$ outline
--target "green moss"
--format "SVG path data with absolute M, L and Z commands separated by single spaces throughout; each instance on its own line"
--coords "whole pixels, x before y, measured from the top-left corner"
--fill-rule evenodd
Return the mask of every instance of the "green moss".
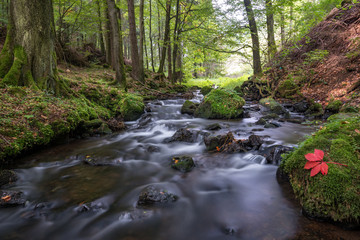
M 0 54 L 0 78 L 2 78 L 7 74 L 11 67 L 13 62 L 13 54 L 11 49 L 10 48 L 10 44 L 13 40 L 11 38 L 9 32 L 10 34 L 11 29 L 11 25 L 10 24 L 6 27 L 8 28 L 8 33 L 6 38 L 5 43 L 2 50 Z
M 204 118 L 213 119 L 232 119 L 241 117 L 243 111 L 243 107 L 245 103 L 245 100 L 237 95 L 234 91 L 229 90 L 213 89 L 209 94 L 205 96 L 203 101 L 195 111 L 195 116 Z
M 294 82 L 292 79 L 288 79 L 280 83 L 280 84 L 277 89 L 276 94 L 277 97 L 286 98 L 291 99 L 295 97 L 294 94 L 295 96 L 298 92 L 298 87 Z
M 324 111 L 321 104 L 319 103 L 312 102 L 309 108 L 305 113 L 307 115 L 309 115 L 315 117 L 319 117 L 323 115 L 324 113 Z
M 212 88 L 208 86 L 205 86 L 201 88 L 200 93 L 205 96 L 206 95 L 212 91 Z
M 268 98 L 264 98 L 259 101 L 259 103 L 263 106 L 267 108 L 272 112 L 278 114 L 282 114 L 286 112 L 286 110 L 281 106 L 282 105 L 273 99 L 274 98 L 269 97 Z
M 119 101 L 119 109 L 121 114 L 125 121 L 132 121 L 138 119 L 144 112 L 145 105 L 144 105 L 142 97 L 132 94 L 127 94 L 126 97 Z
M 294 151 L 284 157 L 281 166 L 289 175 L 291 184 L 295 194 L 306 212 L 314 217 L 329 218 L 340 223 L 359 223 L 360 219 L 360 136 L 355 130 L 360 128 L 360 115 L 354 116 L 344 119 L 335 115 L 323 129 L 314 134 L 306 140 Z M 310 177 L 310 170 L 303 169 L 306 162 L 304 155 L 308 153 L 314 152 L 314 149 L 322 149 L 325 153 L 324 161 L 329 162 L 335 162 L 348 165 L 348 167 L 330 163 L 327 164 L 329 167 L 327 175 L 318 174 L 314 177 Z
M 338 113 L 340 110 L 343 104 L 340 100 L 334 100 L 336 101 L 332 101 L 326 106 L 325 111 L 328 111 L 334 113 Z
M 27 65 L 27 59 L 26 54 L 23 48 L 19 46 L 16 46 L 14 50 L 14 60 L 10 69 L 6 74 L 2 81 L 2 85 L 9 85 L 14 86 L 18 85 L 18 83 L 21 77 L 22 72 L 22 68 L 26 63 Z

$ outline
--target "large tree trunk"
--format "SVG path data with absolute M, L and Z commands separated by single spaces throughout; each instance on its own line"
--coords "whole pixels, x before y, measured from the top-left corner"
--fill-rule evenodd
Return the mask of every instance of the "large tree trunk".
M 166 56 L 166 50 L 170 40 L 170 23 L 171 5 L 171 0 L 167 0 L 166 3 L 166 14 L 165 27 L 164 40 L 161 53 L 160 65 L 158 71 L 158 73 L 163 73 L 164 69 L 165 62 Z
M 280 11 L 280 30 L 281 34 L 280 32 L 281 38 L 281 47 L 283 48 L 285 44 L 285 23 L 284 8 L 285 7 L 281 6 Z
M 62 86 L 56 72 L 56 56 L 54 46 L 55 35 L 54 28 L 53 6 L 51 0 L 24 0 L 13 1 L 10 2 L 10 12 L 6 42 L 0 56 L 0 78 L 3 78 L 0 85 L 23 85 L 50 91 L 59 94 Z
M 111 45 L 112 47 L 111 38 L 111 34 L 110 36 L 111 29 L 109 17 L 108 11 L 106 6 L 105 17 L 106 15 L 105 31 L 105 41 L 106 59 L 106 63 L 110 65 L 112 64 L 112 54 Z
M 126 80 L 124 64 L 121 30 L 119 26 L 117 14 L 117 9 L 114 0 L 107 0 L 108 12 L 111 27 L 110 30 L 112 41 L 111 40 L 112 48 L 111 46 L 112 52 L 112 65 L 115 70 L 116 74 L 116 80 L 120 85 L 122 88 L 126 89 Z
M 101 4 L 100 0 L 96 0 L 97 8 L 97 12 L 99 20 L 98 24 L 99 32 L 99 40 L 101 52 L 103 54 L 105 54 L 105 48 L 103 34 L 103 26 L 102 21 L 101 8 Z
M 176 7 L 175 25 L 174 29 L 173 38 L 173 47 L 172 62 L 173 68 L 172 70 L 173 76 L 171 80 L 173 84 L 174 83 L 178 80 L 178 74 L 176 62 L 177 61 L 179 52 L 178 53 L 180 34 L 180 15 L 179 17 L 180 9 L 180 0 L 177 0 Z
M 253 61 L 253 65 L 254 75 L 258 75 L 262 72 L 261 67 L 260 51 L 260 47 L 258 33 L 257 27 L 254 14 L 252 7 L 251 1 L 249 0 L 244 0 L 244 3 L 246 10 L 249 23 L 249 26 L 251 34 L 252 41 Z
M 274 29 L 274 21 L 273 12 L 272 1 L 270 0 L 266 0 L 266 15 L 267 29 L 267 33 L 268 51 L 268 56 L 269 62 L 275 54 L 276 52 L 276 47 Z
M 139 42 L 139 53 L 140 69 L 141 67 L 140 72 L 143 72 L 144 70 L 144 43 L 145 35 L 144 18 L 144 0 L 140 0 L 139 18 L 140 37 Z
M 135 15 L 134 4 L 134 0 L 127 0 L 128 5 L 128 9 L 129 29 L 131 48 L 132 64 L 132 76 L 134 79 L 144 83 L 144 76 L 143 65 L 141 68 L 140 63 L 139 54 L 137 41 L 136 30 Z

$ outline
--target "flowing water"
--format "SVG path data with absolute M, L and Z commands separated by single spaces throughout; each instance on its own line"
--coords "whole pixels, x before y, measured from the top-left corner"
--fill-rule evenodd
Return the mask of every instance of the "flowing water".
M 264 164 L 265 160 L 258 152 L 275 145 L 294 146 L 314 129 L 298 124 L 283 122 L 279 128 L 265 129 L 253 124 L 262 116 L 255 105 L 247 104 L 250 114 L 250 118 L 228 121 L 198 119 L 179 113 L 184 100 L 155 101 L 149 104 L 152 111 L 143 117 L 141 121 L 127 123 L 129 129 L 116 135 L 80 140 L 75 140 L 63 145 L 52 147 L 22 159 L 24 163 L 15 169 L 20 179 L 10 189 L 22 191 L 27 199 L 25 206 L 0 209 L 0 239 L 165 239 L 187 239 L 359 239 L 360 233 L 343 230 L 330 224 L 312 221 L 302 216 L 300 207 L 294 197 L 288 184 L 276 180 L 276 165 Z M 260 150 L 238 154 L 225 154 L 214 152 L 206 152 L 201 135 L 196 143 L 173 142 L 164 144 L 164 139 L 172 136 L 178 128 L 184 128 L 205 131 L 206 126 L 219 122 L 223 129 L 208 132 L 215 134 L 221 134 L 232 131 L 237 139 L 243 139 L 252 134 L 263 136 L 265 141 Z M 176 202 L 142 209 L 136 205 L 140 191 L 150 184 L 159 186 L 180 197 Z M 191 155 L 197 165 L 191 172 L 184 174 L 171 168 L 170 161 L 175 155 Z M 84 159 L 89 158 L 101 161 L 102 166 L 92 166 L 84 163 Z M 192 101 L 200 101 L 200 95 Z

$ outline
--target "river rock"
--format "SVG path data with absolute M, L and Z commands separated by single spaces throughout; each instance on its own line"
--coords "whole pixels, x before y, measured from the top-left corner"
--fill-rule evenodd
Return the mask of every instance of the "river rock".
M 145 115 L 144 113 L 138 121 L 138 127 L 142 128 L 143 127 L 147 126 L 148 124 L 152 122 L 152 114 L 150 113 L 145 113 Z
M 274 146 L 268 149 L 264 152 L 263 156 L 266 157 L 266 162 L 269 164 L 279 165 L 280 164 L 282 159 L 281 154 L 286 153 L 293 150 L 293 149 L 294 148 L 285 146 L 279 145 L 278 146 Z
M 147 151 L 151 153 L 156 152 L 160 152 L 161 151 L 160 147 L 152 145 L 151 145 L 147 147 Z
M 159 187 L 153 185 L 149 185 L 141 191 L 137 203 L 138 206 L 150 206 L 156 204 L 164 204 L 174 202 L 178 199 L 178 196 L 168 192 L 165 190 Z
M 254 135 L 250 135 L 248 139 L 249 143 L 248 146 L 251 147 L 252 150 L 258 150 L 263 143 L 264 142 L 262 138 L 260 136 Z
M 252 150 L 258 150 L 263 143 L 263 139 L 260 137 L 256 135 L 252 135 L 247 139 L 234 141 L 228 144 L 223 146 L 222 151 L 222 152 L 229 153 L 235 153 L 246 152 Z
M 204 129 L 208 130 L 213 131 L 222 129 L 221 125 L 219 123 L 216 123 L 209 125 Z
M 214 150 L 217 148 L 215 147 L 220 147 L 224 145 L 224 144 L 228 144 L 234 141 L 234 137 L 231 131 L 225 135 L 221 135 L 213 136 L 215 135 L 205 136 L 204 138 L 204 142 L 208 151 Z
M 19 191 L 9 190 L 0 190 L 0 197 L 1 195 L 0 203 L 0 207 L 12 207 L 16 206 L 23 205 L 25 204 L 26 200 L 23 193 Z
M 179 128 L 181 129 L 177 130 L 173 136 L 164 140 L 165 143 L 176 142 L 187 142 L 192 143 L 196 142 L 197 139 L 199 134 L 198 131 L 190 130 L 189 130 L 185 128 Z
M 78 156 L 78 159 L 82 160 L 84 163 L 93 166 L 103 166 L 114 165 L 114 163 L 111 159 L 110 161 L 106 159 L 105 159 L 95 156 L 85 155 L 87 156 Z
M 192 170 L 195 166 L 195 164 L 192 158 L 193 157 L 187 156 L 175 156 L 177 157 L 173 157 L 171 163 L 171 167 L 182 172 L 188 172 Z
M 182 114 L 186 114 L 193 115 L 196 109 L 199 104 L 194 103 L 188 100 L 186 100 L 183 105 L 181 109 L 181 112 Z
M 213 89 L 209 94 L 204 97 L 204 99 L 196 110 L 194 114 L 197 117 L 209 119 L 232 119 L 241 118 L 243 115 L 243 107 L 245 104 L 245 100 L 237 95 L 235 92 L 229 90 Z
M 257 125 L 265 125 L 267 122 L 263 117 L 261 118 L 256 122 L 254 123 Z
M 277 128 L 281 126 L 280 124 L 273 122 L 268 122 L 270 123 L 266 123 L 264 127 L 265 128 Z
M 263 106 L 267 108 L 270 112 L 277 114 L 284 114 L 286 113 L 286 109 L 279 103 L 272 98 L 270 97 L 266 98 L 261 99 L 259 103 Z
M 295 112 L 303 113 L 306 112 L 309 107 L 309 103 L 305 101 L 303 101 L 293 104 L 293 106 L 292 107 Z
M 0 187 L 7 184 L 13 183 L 13 182 L 17 181 L 18 178 L 15 172 L 10 170 L 1 170 L 0 173 Z

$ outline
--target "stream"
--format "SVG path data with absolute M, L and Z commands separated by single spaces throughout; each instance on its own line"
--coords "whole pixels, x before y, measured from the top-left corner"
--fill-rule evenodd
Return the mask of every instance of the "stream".
M 238 120 L 206 120 L 179 113 L 185 99 L 154 101 L 148 104 L 151 111 L 135 122 L 127 122 L 127 130 L 114 135 L 77 140 L 46 149 L 21 159 L 15 170 L 20 179 L 8 189 L 23 192 L 26 199 L 25 205 L 20 207 L 0 208 L 0 239 L 69 239 L 132 239 L 172 240 L 233 239 L 359 239 L 360 231 L 346 231 L 332 224 L 313 221 L 304 217 L 288 183 L 276 180 L 277 165 L 265 164 L 265 158 L 259 152 L 276 145 L 293 147 L 307 135 L 314 131 L 313 127 L 282 121 L 279 128 L 265 128 L 254 124 L 262 115 L 257 104 L 247 103 L 246 108 L 250 112 L 250 117 Z M 264 137 L 264 142 L 259 150 L 233 154 L 206 151 L 201 133 L 195 143 L 177 142 L 165 143 L 165 139 L 170 138 L 179 128 L 184 128 L 217 134 L 225 134 L 231 130 L 236 139 L 245 139 L 254 134 Z M 141 191 L 150 184 L 164 189 L 178 196 L 177 202 L 155 205 L 151 207 L 138 207 L 137 202 Z M 170 163 L 172 158 L 179 155 L 187 155 L 193 157 L 196 166 L 191 172 L 182 173 L 171 168 Z M 214 131 L 203 130 L 208 126 L 218 122 L 222 128 Z M 84 159 L 90 158 L 100 162 L 97 166 L 84 163 Z M 200 103 L 202 95 L 197 94 L 192 101 Z

